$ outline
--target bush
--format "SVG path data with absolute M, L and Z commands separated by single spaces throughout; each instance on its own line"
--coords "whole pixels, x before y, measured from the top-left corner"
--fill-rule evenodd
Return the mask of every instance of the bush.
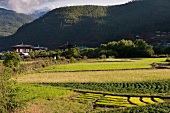
M 21 60 L 21 58 L 17 53 L 13 52 L 7 52 L 5 55 L 5 60 L 3 61 L 3 65 L 10 68 L 17 68 L 18 67 Z
M 100 58 L 102 59 L 106 59 L 106 55 L 104 54 L 102 54 Z
M 7 113 L 11 112 L 18 107 L 24 106 L 23 105 L 24 103 L 22 102 L 20 97 L 22 96 L 19 93 L 21 89 L 15 81 L 11 81 L 10 79 L 11 75 L 9 75 L 10 70 L 7 70 L 11 68 L 6 68 L 8 69 L 4 71 L 4 76 L 0 76 L 0 113 Z
M 87 60 L 89 58 L 87 56 L 83 56 L 83 60 Z
M 77 60 L 73 57 L 71 57 L 70 60 L 71 63 L 75 63 L 76 61 Z

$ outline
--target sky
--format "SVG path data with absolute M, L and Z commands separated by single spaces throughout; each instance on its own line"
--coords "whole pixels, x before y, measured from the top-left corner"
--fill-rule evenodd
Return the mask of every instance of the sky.
M 5 8 L 7 9 L 17 11 L 15 12 L 29 14 L 33 13 L 38 10 L 40 11 L 51 10 L 57 8 L 66 6 L 81 5 L 104 5 L 102 6 L 111 5 L 117 5 L 126 3 L 131 0 L 0 0 L 0 6 L 1 8 Z

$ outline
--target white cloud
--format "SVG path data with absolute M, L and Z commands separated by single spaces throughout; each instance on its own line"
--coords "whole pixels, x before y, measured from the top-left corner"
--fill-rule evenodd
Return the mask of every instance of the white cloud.
M 109 5 L 122 4 L 129 1 L 130 0 L 82 0 L 84 1 L 76 0 L 0 0 L 0 7 L 6 8 L 12 10 L 13 10 L 19 13 L 25 13 L 27 14 L 32 13 L 36 10 L 47 9 L 52 9 L 65 6 L 82 5 Z

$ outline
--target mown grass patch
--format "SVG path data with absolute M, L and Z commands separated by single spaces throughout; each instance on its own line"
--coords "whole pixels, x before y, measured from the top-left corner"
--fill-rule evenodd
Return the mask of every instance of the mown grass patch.
M 116 60 L 114 61 L 110 61 L 110 62 L 106 60 L 106 61 L 104 60 L 100 61 L 102 60 L 96 61 L 96 60 L 93 62 L 85 62 L 69 64 L 65 64 L 53 66 L 38 70 L 41 72 L 50 72 L 67 71 L 81 71 L 98 70 L 107 70 L 124 69 L 132 69 L 136 68 L 134 69 L 143 68 L 149 68 L 153 67 L 150 65 L 155 62 L 165 62 L 166 58 L 143 58 L 139 60 L 131 60 L 127 62 L 128 61 L 124 61 L 120 62 L 121 61 L 116 62 Z

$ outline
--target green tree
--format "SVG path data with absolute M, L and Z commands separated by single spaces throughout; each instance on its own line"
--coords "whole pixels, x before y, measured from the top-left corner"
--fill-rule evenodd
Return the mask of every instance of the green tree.
M 75 47 L 76 48 L 71 48 L 71 49 L 62 53 L 62 56 L 64 56 L 68 58 L 74 57 L 75 58 L 79 58 L 81 56 L 80 53 L 79 49 Z
M 169 55 L 170 53 L 170 47 L 168 47 L 164 49 L 164 53 Z
M 123 40 L 125 39 L 121 40 L 117 43 L 117 50 L 119 57 L 133 57 L 132 51 L 133 53 L 135 45 L 131 40 Z
M 29 52 L 30 57 L 33 58 L 33 59 L 38 57 L 39 55 L 39 51 L 36 50 L 34 51 Z
M 82 57 L 83 56 L 87 56 L 89 58 L 97 58 L 101 55 L 99 55 L 100 51 L 100 49 L 96 48 L 87 48 L 81 52 Z
M 135 43 L 134 41 L 136 48 L 136 53 L 138 56 L 145 57 L 149 57 L 153 55 L 154 53 L 153 46 L 149 45 L 142 39 L 137 39 L 136 41 L 135 39 Z
M 21 60 L 21 58 L 17 53 L 13 52 L 7 52 L 5 55 L 5 60 L 3 61 L 3 65 L 10 68 L 15 68 L 19 67 L 19 64 Z

